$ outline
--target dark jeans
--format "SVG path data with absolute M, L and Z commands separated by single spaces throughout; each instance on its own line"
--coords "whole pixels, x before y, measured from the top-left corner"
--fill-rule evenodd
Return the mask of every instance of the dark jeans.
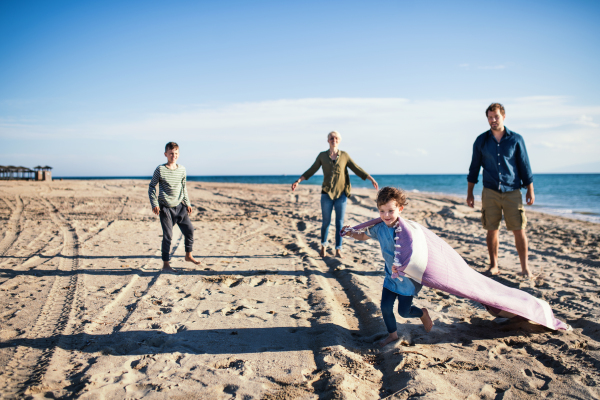
M 327 245 L 329 228 L 331 223 L 332 210 L 335 209 L 335 216 L 336 228 L 335 239 L 336 249 L 341 249 L 342 245 L 342 238 L 340 233 L 343 226 L 344 217 L 346 208 L 347 198 L 345 194 L 343 194 L 338 198 L 332 201 L 328 194 L 322 193 L 321 198 L 322 218 L 321 239 L 323 247 Z
M 420 318 L 423 314 L 422 310 L 414 306 L 412 306 L 413 296 L 405 296 L 397 294 L 389 290 L 384 287 L 382 292 L 381 307 L 382 315 L 389 334 L 397 331 L 396 321 L 393 310 L 394 303 L 397 296 L 398 300 L 398 314 L 404 318 Z
M 182 202 L 177 206 L 172 208 L 161 206 L 160 209 L 160 220 L 163 232 L 163 236 L 161 252 L 163 261 L 170 261 L 170 251 L 174 224 L 177 224 L 184 236 L 184 244 L 186 252 L 192 252 L 193 242 L 193 235 L 194 229 L 188 215 L 187 208 Z

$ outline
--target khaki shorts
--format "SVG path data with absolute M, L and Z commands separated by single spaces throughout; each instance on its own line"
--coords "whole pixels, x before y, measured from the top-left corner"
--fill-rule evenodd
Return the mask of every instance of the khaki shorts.
M 481 218 L 484 229 L 489 230 L 498 230 L 502 219 L 503 213 L 507 229 L 511 231 L 525 229 L 527 221 L 523 204 L 521 191 L 517 190 L 501 193 L 487 188 L 483 188 L 482 195 L 482 216 Z

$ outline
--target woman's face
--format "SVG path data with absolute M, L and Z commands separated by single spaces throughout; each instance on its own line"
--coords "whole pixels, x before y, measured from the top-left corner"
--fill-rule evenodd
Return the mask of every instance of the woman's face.
M 329 135 L 328 142 L 331 148 L 337 148 L 340 142 L 340 138 L 334 135 L 331 135 L 330 137 Z

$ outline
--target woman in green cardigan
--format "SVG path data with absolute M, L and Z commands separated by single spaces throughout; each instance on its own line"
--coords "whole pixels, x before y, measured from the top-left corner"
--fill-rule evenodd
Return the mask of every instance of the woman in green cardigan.
M 335 208 L 336 220 L 336 232 L 335 236 L 336 248 L 336 257 L 343 258 L 341 253 L 342 239 L 340 232 L 343 226 L 347 198 L 351 193 L 350 178 L 347 169 L 348 167 L 358 176 L 364 180 L 369 179 L 377 191 L 378 185 L 376 181 L 353 161 L 347 153 L 337 149 L 341 140 L 341 136 L 337 131 L 333 131 L 328 134 L 327 139 L 329 146 L 329 150 L 319 153 L 314 163 L 297 181 L 292 184 L 292 191 L 294 191 L 299 183 L 310 178 L 313 175 L 322 167 L 324 177 L 322 185 L 321 204 L 323 218 L 321 230 L 321 239 L 322 245 L 320 253 L 321 257 L 325 257 L 328 238 L 328 232 L 331 221 L 332 212 Z

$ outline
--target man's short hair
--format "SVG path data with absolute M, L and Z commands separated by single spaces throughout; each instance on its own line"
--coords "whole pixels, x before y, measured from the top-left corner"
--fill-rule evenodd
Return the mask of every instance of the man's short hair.
M 489 105 L 485 113 L 486 117 L 488 116 L 488 112 L 490 111 L 495 112 L 493 111 L 499 110 L 502 116 L 505 117 L 505 109 L 503 105 L 499 103 L 493 103 Z
M 377 207 L 379 207 L 391 201 L 391 200 L 395 200 L 398 206 L 398 207 L 402 207 L 408 204 L 407 197 L 404 191 L 398 188 L 392 187 L 385 187 L 378 191 L 377 198 Z
M 165 152 L 169 151 L 167 150 L 172 150 L 179 149 L 179 147 L 177 143 L 173 142 L 168 142 L 165 147 Z

